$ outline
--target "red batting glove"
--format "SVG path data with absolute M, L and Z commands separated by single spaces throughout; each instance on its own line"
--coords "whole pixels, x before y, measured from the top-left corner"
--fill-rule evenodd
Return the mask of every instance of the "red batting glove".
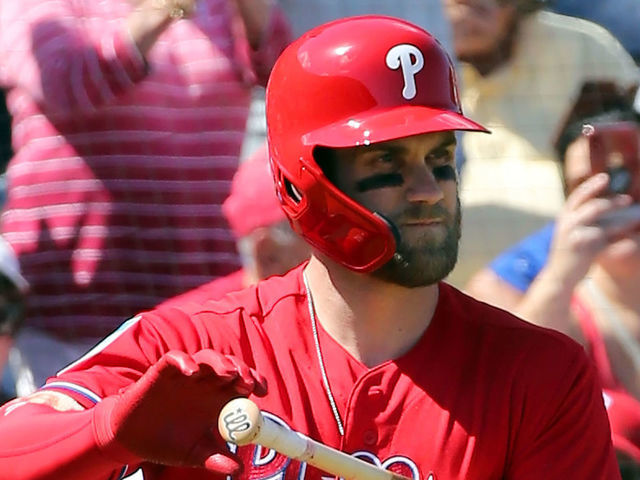
M 111 446 L 115 443 L 144 461 L 184 467 L 203 467 L 212 472 L 228 476 L 241 470 L 241 465 L 236 457 L 230 453 L 216 426 L 219 412 L 230 399 L 251 394 L 263 397 L 266 393 L 266 380 L 255 371 L 236 358 L 210 350 L 201 350 L 192 356 L 180 351 L 171 351 L 162 356 L 158 362 L 150 367 L 141 378 L 122 393 L 105 399 L 96 406 L 96 434 L 100 445 L 104 447 Z

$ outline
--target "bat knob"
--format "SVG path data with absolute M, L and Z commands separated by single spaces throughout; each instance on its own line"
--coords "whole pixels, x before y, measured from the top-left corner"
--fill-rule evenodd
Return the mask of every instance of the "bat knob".
M 236 398 L 227 403 L 222 409 L 219 415 L 218 422 L 218 428 L 220 433 L 225 440 L 241 446 L 251 443 L 258 435 L 263 425 L 263 418 L 259 408 L 254 402 L 246 398 Z

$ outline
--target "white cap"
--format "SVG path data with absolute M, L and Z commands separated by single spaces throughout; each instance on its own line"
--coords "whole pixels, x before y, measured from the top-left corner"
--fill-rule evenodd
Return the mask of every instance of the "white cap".
M 14 251 L 10 244 L 0 235 L 0 273 L 4 275 L 13 282 L 20 291 L 24 293 L 29 289 L 29 285 L 25 278 L 22 276 L 19 263 Z

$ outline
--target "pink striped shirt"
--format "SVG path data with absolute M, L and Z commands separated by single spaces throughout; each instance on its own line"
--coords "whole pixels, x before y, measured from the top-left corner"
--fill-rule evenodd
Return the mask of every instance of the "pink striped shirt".
M 122 21 L 132 8 L 127 0 L 10 0 L 0 2 L 0 82 L 8 91 L 7 103 L 13 118 L 13 145 L 16 153 L 8 169 L 8 201 L 2 216 L 2 233 L 15 249 L 32 291 L 27 324 L 66 338 L 104 335 L 127 317 L 153 306 L 164 299 L 236 270 L 239 266 L 234 241 L 219 208 L 228 193 L 244 135 L 252 85 L 264 82 L 276 57 L 290 39 L 287 23 L 279 10 L 274 10 L 261 49 L 251 52 L 236 12 L 230 0 L 200 0 L 194 19 L 174 22 L 162 35 L 144 62 Z

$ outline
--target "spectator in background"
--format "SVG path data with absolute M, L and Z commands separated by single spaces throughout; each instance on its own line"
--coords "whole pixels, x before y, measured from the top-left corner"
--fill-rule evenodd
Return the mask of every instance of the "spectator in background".
M 25 297 L 28 291 L 27 282 L 21 274 L 18 262 L 14 252 L 4 238 L 0 235 L 0 403 L 18 395 L 22 395 L 33 390 L 33 382 L 30 372 L 23 364 L 20 353 L 13 346 L 15 337 L 24 320 Z M 11 143 L 11 119 L 6 107 L 6 98 L 4 90 L 0 89 L 0 210 L 4 205 L 6 198 L 6 167 L 13 154 Z M 20 375 L 21 379 L 20 385 L 16 385 L 16 380 Z
M 8 201 L 2 217 L 2 232 L 14 249 L 32 289 L 25 328 L 16 343 L 33 369 L 36 385 L 83 352 L 119 324 L 121 319 L 238 268 L 236 245 L 220 210 L 237 166 L 253 84 L 265 82 L 274 60 L 290 39 L 288 27 L 281 12 L 266 0 L 119 0 L 98 2 L 94 0 L 0 0 L 0 84 L 8 89 L 7 102 L 13 118 L 13 144 L 16 152 L 8 168 Z
M 598 1 L 570 0 L 548 0 L 549 9 L 557 13 L 586 19 L 605 27 L 618 39 L 629 53 L 633 56 L 637 63 L 640 63 L 640 2 L 636 0 L 616 0 Z
M 638 83 L 640 74 L 633 60 L 616 39 L 604 29 L 590 22 L 541 10 L 543 2 L 535 0 L 442 0 L 453 28 L 455 51 L 460 62 L 462 79 L 461 96 L 465 111 L 486 125 L 494 134 L 487 136 L 465 135 L 462 140 L 465 163 L 462 169 L 461 189 L 465 234 L 460 244 L 462 261 L 448 280 L 463 287 L 472 273 L 477 271 L 505 247 L 551 220 L 558 213 L 563 201 L 561 175 L 553 155 L 552 138 L 564 114 L 569 110 L 586 80 L 609 80 L 627 86 Z
M 640 473 L 640 298 L 640 209 L 637 192 L 632 189 L 633 197 L 607 194 L 607 176 L 592 174 L 588 138 L 582 134 L 584 125 L 597 128 L 604 123 L 611 124 L 626 122 L 635 123 L 640 139 L 640 115 L 632 108 L 632 99 L 621 89 L 612 90 L 612 85 L 597 84 L 586 86 L 556 141 L 559 158 L 564 167 L 568 195 L 565 206 L 554 223 L 530 236 L 495 259 L 490 266 L 476 275 L 469 284 L 468 292 L 478 298 L 511 310 L 527 320 L 568 333 L 584 345 L 598 368 L 611 421 L 614 444 L 620 453 L 623 478 L 637 478 Z
M 20 272 L 18 262 L 9 244 L 0 236 L 0 378 L 8 363 L 15 336 L 23 323 L 25 302 L 28 294 L 28 284 Z M 14 383 L 16 375 L 7 375 L 0 386 L 0 404 L 5 402 L 16 395 Z M 17 365 L 19 359 L 15 358 L 13 362 Z
M 226 293 L 242 289 L 255 284 L 259 281 L 273 275 L 282 275 L 308 258 L 310 254 L 309 246 L 303 239 L 293 232 L 276 196 L 271 173 L 269 168 L 266 144 L 262 145 L 246 160 L 242 162 L 233 178 L 230 195 L 222 205 L 223 214 L 231 226 L 242 262 L 242 268 L 225 277 L 219 278 L 183 294 L 165 301 L 158 307 L 182 305 L 186 302 L 201 302 L 222 297 Z
M 590 175 L 589 164 L 578 157 L 577 161 L 567 161 L 566 154 L 569 146 L 583 135 L 583 124 L 591 122 L 640 122 L 640 112 L 634 102 L 634 97 L 640 96 L 640 89 L 625 90 L 610 82 L 587 82 L 583 87 L 577 101 L 565 116 L 561 126 L 555 136 L 554 149 L 557 160 L 563 171 L 563 181 L 565 197 Z M 555 222 L 550 222 L 502 252 L 480 271 L 475 274 L 467 286 L 467 291 L 479 298 L 509 310 L 516 309 L 524 295 L 547 262 L 555 227 Z

